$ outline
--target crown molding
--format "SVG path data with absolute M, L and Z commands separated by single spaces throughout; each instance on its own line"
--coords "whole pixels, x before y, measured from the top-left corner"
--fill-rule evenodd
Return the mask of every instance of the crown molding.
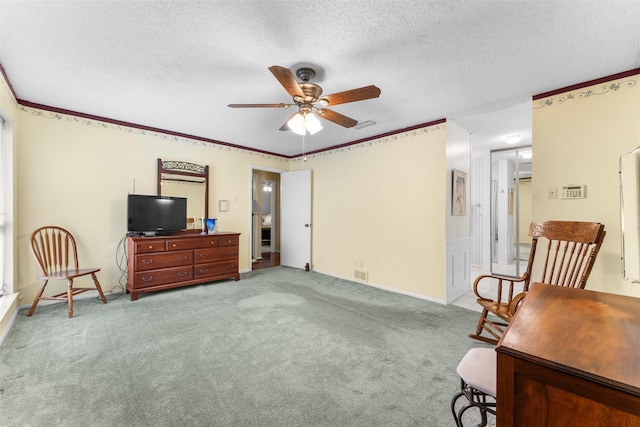
M 614 74 L 604 77 L 568 86 L 539 94 L 532 97 L 534 101 L 552 96 L 585 88 L 591 86 L 609 82 L 615 80 L 617 80 L 636 75 L 640 74 L 640 68 L 637 68 L 623 72 Z

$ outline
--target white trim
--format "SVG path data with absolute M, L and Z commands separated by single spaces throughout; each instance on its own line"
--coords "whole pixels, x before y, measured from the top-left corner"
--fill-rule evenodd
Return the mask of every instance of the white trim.
M 9 310 L 18 296 L 17 291 L 15 293 L 4 295 L 0 298 L 0 320 L 4 320 L 4 317 L 8 314 Z M 4 340 L 8 334 L 17 316 L 19 310 L 20 309 L 16 308 L 6 326 L 2 332 L 0 336 L 0 344 L 1 346 Z
M 339 275 L 331 274 L 317 269 L 312 270 L 318 273 L 352 282 L 361 284 L 369 286 L 383 290 L 424 300 L 437 303 L 439 304 L 446 305 L 445 301 L 441 299 L 433 298 L 423 295 L 394 288 L 389 287 L 382 285 L 369 282 L 359 281 L 352 278 Z

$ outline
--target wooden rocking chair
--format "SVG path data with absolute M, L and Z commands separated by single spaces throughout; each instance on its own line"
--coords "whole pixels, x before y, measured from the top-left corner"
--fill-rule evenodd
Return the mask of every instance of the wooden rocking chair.
M 531 222 L 528 235 L 532 238 L 531 249 L 526 270 L 520 278 L 495 275 L 480 275 L 474 282 L 473 289 L 479 305 L 483 308 L 475 334 L 468 335 L 472 338 L 492 344 L 496 344 L 506 329 L 513 315 L 514 309 L 528 290 L 533 274 L 537 277 L 534 281 L 555 285 L 584 289 L 606 233 L 603 224 L 590 222 L 555 221 Z M 541 244 L 540 238 L 546 239 L 547 244 Z M 487 291 L 488 287 L 483 285 L 492 285 L 492 291 Z
M 97 290 L 103 303 L 107 303 L 96 274 L 101 269 L 95 268 L 79 269 L 76 245 L 75 240 L 70 232 L 60 227 L 52 226 L 46 226 L 38 229 L 33 232 L 30 239 L 31 250 L 42 272 L 38 278 L 42 281 L 41 288 L 35 298 L 27 316 L 31 316 L 40 300 L 62 300 L 68 302 L 68 318 L 73 317 L 73 296 L 91 290 Z M 48 297 L 41 296 L 50 280 L 67 280 L 67 291 Z M 72 286 L 74 279 L 88 275 L 92 276 L 95 288 L 80 288 Z

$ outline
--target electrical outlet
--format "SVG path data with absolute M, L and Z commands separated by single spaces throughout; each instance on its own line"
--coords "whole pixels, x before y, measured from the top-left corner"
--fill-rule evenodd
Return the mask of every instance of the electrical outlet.
M 548 190 L 548 199 L 556 199 L 557 197 L 557 187 L 549 187 Z

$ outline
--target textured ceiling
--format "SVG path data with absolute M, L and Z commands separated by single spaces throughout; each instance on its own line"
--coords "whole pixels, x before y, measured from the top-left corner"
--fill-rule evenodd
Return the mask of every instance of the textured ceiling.
M 490 111 L 507 111 L 522 104 L 533 95 L 640 67 L 640 2 L 636 1 L 309 1 L 16 1 L 0 0 L 0 62 L 20 100 L 215 140 L 288 156 L 302 153 L 302 136 L 278 130 L 292 111 L 279 109 L 228 109 L 228 103 L 289 103 L 290 97 L 267 68 L 275 64 L 295 70 L 302 64 L 317 69 L 316 83 L 328 94 L 374 84 L 382 90 L 380 98 L 334 106 L 334 110 L 359 121 L 376 120 L 376 125 L 360 129 L 347 129 L 323 120 L 324 130 L 306 138 L 306 151 L 317 150 L 445 118 L 459 119 L 472 133 L 490 126 Z

